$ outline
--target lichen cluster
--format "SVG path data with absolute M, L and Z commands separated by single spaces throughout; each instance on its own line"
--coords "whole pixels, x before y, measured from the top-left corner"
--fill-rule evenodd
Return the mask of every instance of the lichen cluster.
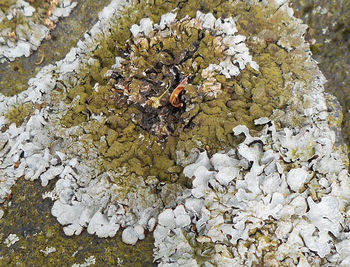
M 209 265 L 228 266 L 349 266 L 349 234 L 346 226 L 349 221 L 349 197 L 347 192 L 350 188 L 349 177 L 339 154 L 332 152 L 332 134 L 326 123 L 304 127 L 297 133 L 287 129 L 276 131 L 274 124 L 265 118 L 255 121 L 266 125 L 258 137 L 252 137 L 245 126 L 234 127 L 235 134 L 244 134 L 247 138 L 234 149 L 226 153 L 216 153 L 209 159 L 205 152 L 201 153 L 196 162 L 185 167 L 184 174 L 192 180 L 192 188 L 184 191 L 182 196 L 177 199 L 178 205 L 174 208 L 164 210 L 158 217 L 158 224 L 154 232 L 156 250 L 154 255 L 159 266 L 178 265 L 201 266 L 204 262 Z
M 7 1 L 2 1 L 0 5 L 0 9 L 3 14 L 8 15 L 2 19 L 0 27 L 0 31 L 7 29 L 11 32 L 13 32 L 16 30 L 16 26 L 22 24 L 27 23 L 32 20 L 34 23 L 40 21 L 40 17 L 45 17 L 47 11 L 50 5 L 48 1 L 44 0 L 28 1 L 26 6 L 34 8 L 37 10 L 36 14 L 32 17 L 30 19 L 23 14 L 23 12 L 18 12 L 17 0 L 11 0 Z M 1 36 L 7 41 L 10 37 L 8 36 Z M 33 12 L 27 12 L 32 13 Z
M 339 120 L 340 124 L 333 129 L 336 131 L 343 131 L 338 134 L 343 136 L 345 144 L 342 144 L 344 150 L 346 150 L 345 143 L 348 147 L 350 143 L 350 115 L 349 111 L 350 107 L 350 93 L 349 95 L 350 81 L 349 69 L 350 64 L 349 60 L 350 56 L 349 42 L 350 22 L 350 2 L 346 1 L 338 3 L 327 1 L 315 1 L 296 0 L 292 1 L 296 17 L 300 17 L 309 27 L 305 38 L 312 44 L 310 47 L 314 57 L 319 63 L 320 68 L 328 80 L 326 90 L 335 96 L 340 103 L 337 113 L 343 112 L 344 119 Z M 349 151 L 347 153 L 349 158 Z
M 70 1 L 54 0 L 43 0 L 15 1 L 11 0 L 9 1 L 5 1 L 0 4 L 0 62 L 12 61 L 16 58 L 24 56 L 28 57 L 33 51 L 37 50 L 44 38 L 49 38 L 49 32 L 55 28 L 59 18 L 68 16 L 71 11 L 77 4 Z
M 13 122 L 18 126 L 19 126 L 34 113 L 34 108 L 32 104 L 30 103 L 24 103 L 26 104 L 21 104 L 17 106 L 13 106 L 13 107 L 9 109 L 5 116 L 8 120 L 9 121 Z
M 326 126 L 328 114 L 323 92 L 324 79 L 310 57 L 309 47 L 304 41 L 305 26 L 293 17 L 289 6 L 257 1 L 143 1 L 138 1 L 120 12 L 119 8 L 128 2 L 114 0 L 101 12 L 98 22 L 66 56 L 63 60 L 44 68 L 30 83 L 29 89 L 13 97 L 4 98 L 0 110 L 4 117 L 0 117 L 2 154 L 4 158 L 2 173 L 6 180 L 0 179 L 0 197 L 7 205 L 11 188 L 19 177 L 32 180 L 40 179 L 42 186 L 50 186 L 43 196 L 54 201 L 51 213 L 63 227 L 63 232 L 68 236 L 81 235 L 82 245 L 102 242 L 86 238 L 86 233 L 107 239 L 108 248 L 94 251 L 97 263 L 120 264 L 110 246 L 119 247 L 120 237 L 113 239 L 119 230 L 123 231 L 121 238 L 126 244 L 135 244 L 146 237 L 149 254 L 150 231 L 162 226 L 173 226 L 174 221 L 165 216 L 172 209 L 178 226 L 188 226 L 188 233 L 200 231 L 199 214 L 191 204 L 186 215 L 181 203 L 194 192 L 196 199 L 203 199 L 203 189 L 214 194 L 209 209 L 216 215 L 223 211 L 214 207 L 218 201 L 228 205 L 226 190 L 236 189 L 248 195 L 247 203 L 253 208 L 252 217 L 267 215 L 258 208 L 261 201 L 269 207 L 273 198 L 265 198 L 260 191 L 267 195 L 276 189 L 265 176 L 258 181 L 250 182 L 259 175 L 246 176 L 252 171 L 250 163 L 260 164 L 261 152 L 259 139 L 249 143 L 249 149 L 232 158 L 245 164 L 238 170 L 232 165 L 228 171 L 206 170 L 214 175 L 213 185 L 209 186 L 200 179 L 213 178 L 202 174 L 188 175 L 188 170 L 205 148 L 212 159 L 215 153 L 231 153 L 243 139 L 233 135 L 232 128 L 239 124 L 247 125 L 252 136 L 263 128 L 253 123 L 254 119 L 265 116 L 274 119 L 279 133 L 286 133 L 288 139 L 283 147 L 274 147 L 276 139 L 272 134 L 270 145 L 277 154 L 274 161 L 280 161 L 281 155 L 292 161 L 285 169 L 291 199 L 298 190 L 309 193 L 314 201 L 320 201 L 318 191 L 326 194 L 330 188 L 324 179 L 313 180 L 309 188 L 299 183 L 307 181 L 305 175 L 289 175 L 291 170 L 317 166 L 317 170 L 324 175 L 329 164 L 342 166 L 338 157 L 314 157 L 315 148 L 327 144 L 327 152 L 331 151 L 333 137 Z M 9 248 L 17 252 L 15 260 L 21 261 L 20 246 L 40 240 L 41 250 L 47 252 L 54 246 L 57 250 L 47 257 L 53 261 L 68 254 L 63 233 L 50 225 L 41 234 L 39 229 L 29 236 L 16 231 L 19 240 Z M 274 263 L 272 255 L 266 253 L 275 251 L 280 241 L 268 237 L 277 231 L 272 219 L 264 219 L 246 232 L 249 237 L 238 253 L 245 254 L 246 248 L 256 242 L 263 245 L 258 249 L 265 257 L 260 261 Z M 201 242 L 195 257 L 200 264 L 212 258 L 215 245 L 197 240 L 189 245 L 195 248 Z M 314 140 L 308 139 L 311 129 L 298 134 L 298 127 L 307 124 L 330 134 L 330 138 Z M 187 77 L 187 84 L 179 99 L 183 106 L 173 106 L 170 102 L 171 92 Z M 84 250 L 74 262 L 95 261 L 89 250 Z M 231 35 L 214 31 L 220 23 L 230 23 Z M 158 254 L 157 250 L 154 256 L 165 262 L 172 252 L 167 248 Z M 176 248 L 183 229 L 176 229 L 176 235 L 153 235 L 172 238 Z M 121 248 L 127 266 L 133 260 L 126 248 Z M 278 165 L 268 165 L 265 161 L 258 174 L 269 171 Z M 253 188 L 259 201 L 253 202 L 249 197 Z M 233 218 L 223 214 L 224 223 L 234 223 Z M 32 109 L 26 103 L 47 103 Z M 3 208 L 6 224 L 10 208 Z M 236 191 L 230 191 L 229 197 L 241 197 Z M 192 236 L 185 235 L 181 242 L 188 243 Z M 218 257 L 225 256 L 222 247 L 218 251 Z M 282 205 L 280 194 L 276 194 L 276 201 Z M 15 233 L 7 231 L 2 240 Z M 254 255 L 247 262 L 258 262 Z M 213 229 L 221 222 L 213 220 Z M 231 239 L 224 230 L 223 239 Z M 239 175 L 236 182 L 231 173 Z M 240 218 L 251 224 L 243 214 Z M 44 256 L 36 256 L 40 262 Z M 309 240 L 318 240 L 308 235 Z M 114 23 L 109 19 L 115 15 Z M 224 197 L 219 200 L 215 194 Z
M 290 86 L 286 82 L 291 72 L 306 82 L 310 77 L 301 64 L 294 64 L 296 58 L 286 52 L 285 48 L 277 44 L 278 38 L 277 27 L 284 27 L 284 21 L 289 21 L 290 17 L 283 12 L 273 12 L 272 8 L 261 5 L 252 5 L 248 11 L 249 4 L 239 1 L 217 5 L 210 3 L 196 2 L 174 3 L 170 6 L 159 1 L 148 5 L 142 2 L 135 7 L 125 10 L 128 15 L 122 16 L 116 21 L 116 26 L 108 37 L 102 37 L 99 45 L 89 61 L 80 70 L 81 75 L 76 85 L 65 94 L 66 102 L 70 108 L 61 121 L 67 127 L 87 124 L 91 116 L 102 115 L 106 119 L 93 127 L 86 126 L 85 130 L 93 140 L 91 145 L 99 150 L 99 163 L 101 170 L 115 169 L 121 165 L 144 177 L 155 175 L 162 180 L 177 179 L 181 167 L 176 162 L 176 151 L 182 151 L 187 155 L 194 148 L 209 148 L 214 153 L 235 144 L 231 129 L 238 124 L 244 124 L 254 129 L 253 120 L 263 116 L 270 116 L 275 108 L 283 110 L 291 93 Z M 188 25 L 196 15 L 192 8 L 197 5 L 204 10 L 225 17 L 240 15 L 236 22 L 238 33 L 247 37 L 246 43 L 260 69 L 256 71 L 248 65 L 237 77 L 227 78 L 218 72 L 214 77 L 214 83 L 220 83 L 221 89 L 217 97 L 200 93 L 206 80 L 201 73 L 211 64 L 217 64 L 223 53 L 215 50 L 216 37 L 207 30 Z M 150 18 L 155 24 L 161 22 L 161 15 L 177 6 L 181 7 L 177 11 L 178 22 L 165 30 L 155 30 L 148 36 L 133 37 L 131 30 L 133 23 L 139 24 L 142 18 Z M 169 95 L 161 99 L 163 107 L 156 109 L 147 106 L 146 103 L 150 98 L 160 96 L 169 85 L 172 91 L 184 76 L 192 76 L 191 81 L 182 97 L 186 107 L 180 109 L 172 107 L 168 101 Z M 159 134 L 149 133 L 153 121 L 159 121 L 162 115 L 167 117 L 162 125 L 167 129 L 166 138 L 159 138 Z M 128 66 L 117 69 L 113 66 L 116 58 L 123 58 L 122 66 Z M 271 15 L 268 21 L 260 15 L 264 12 Z M 136 99 L 132 102 L 128 101 L 132 95 Z M 167 30 L 177 34 L 167 35 Z M 297 37 L 294 43 L 302 42 Z M 269 20 L 277 22 L 273 25 Z
M 6 218 L 0 219 L 0 224 L 2 231 L 0 234 L 0 264 L 10 266 L 14 265 L 27 266 L 53 266 L 57 265 L 71 266 L 75 263 L 83 263 L 85 258 L 92 256 L 96 258 L 96 263 L 103 263 L 114 266 L 142 266 L 142 262 L 150 267 L 152 263 L 153 236 L 147 235 L 146 240 L 140 242 L 131 248 L 130 246 L 121 242 L 121 234 L 118 234 L 115 238 L 103 239 L 90 235 L 84 234 L 67 238 L 62 232 L 62 227 L 59 225 L 54 217 L 49 216 L 52 203 L 47 199 L 43 200 L 42 195 L 48 190 L 52 189 L 53 183 L 46 187 L 42 187 L 35 183 L 22 179 L 13 187 L 13 197 L 11 202 L 11 206 L 6 213 Z M 19 238 L 18 242 L 8 248 L 4 242 L 8 236 L 13 233 L 14 228 Z M 46 255 L 42 251 L 47 247 L 54 247 L 56 251 Z

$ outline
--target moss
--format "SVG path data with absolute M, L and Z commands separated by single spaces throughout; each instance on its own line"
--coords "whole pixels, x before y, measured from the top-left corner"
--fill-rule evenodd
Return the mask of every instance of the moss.
M 323 44 L 313 44 L 315 45 L 310 45 L 310 49 L 313 55 L 315 55 L 320 54 L 322 47 L 323 49 Z

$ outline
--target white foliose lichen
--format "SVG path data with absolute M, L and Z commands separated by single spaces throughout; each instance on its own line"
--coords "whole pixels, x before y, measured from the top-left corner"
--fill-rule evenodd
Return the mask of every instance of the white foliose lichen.
M 62 179 L 57 185 L 57 194 L 53 193 L 58 200 L 53 209 L 53 214 L 59 214 L 61 219 L 66 225 L 67 234 L 79 233 L 84 226 L 88 227 L 87 219 L 92 221 L 88 232 L 95 232 L 101 236 L 110 236 L 119 226 L 112 221 L 107 220 L 100 214 L 99 210 L 107 200 L 105 198 L 93 205 L 88 204 L 89 209 L 82 213 L 83 209 L 77 212 L 77 207 L 84 207 L 79 201 L 86 197 L 77 192 L 80 196 L 75 196 L 73 192 L 81 185 L 88 185 L 89 180 L 96 177 L 94 168 L 80 167 L 79 161 L 74 157 L 66 155 L 65 149 L 52 139 L 52 132 L 57 132 L 56 124 L 59 120 L 56 110 L 49 105 L 39 110 L 35 110 L 35 114 L 18 127 L 13 123 L 9 125 L 8 129 L 0 134 L 1 156 L 0 203 L 3 203 L 7 195 L 11 194 L 11 188 L 19 177 L 23 176 L 29 180 L 41 179 L 42 186 L 46 186 L 51 179 L 58 178 Z M 63 61 L 44 67 L 37 76 L 29 81 L 29 89 L 13 97 L 6 97 L 2 95 L 0 99 L 0 122 L 1 128 L 8 123 L 4 115 L 11 107 L 26 103 L 40 104 L 49 102 L 50 93 L 56 85 L 57 75 L 63 76 L 77 68 L 82 59 L 77 55 L 91 44 L 99 33 L 109 24 L 108 20 L 116 13 L 118 8 L 125 3 L 116 0 L 102 11 L 100 20 L 91 30 L 91 35 L 86 34 L 85 44 L 79 41 L 78 48 L 73 48 Z M 101 189 L 95 186 L 104 182 L 103 178 L 100 182 L 95 178 L 93 185 L 89 190 L 83 189 L 97 199 L 104 193 L 103 189 L 108 190 L 108 184 Z M 79 218 L 78 214 L 83 214 L 85 219 L 81 219 L 81 225 L 79 225 Z M 81 179 L 77 184 L 75 177 L 80 175 Z M 60 211 L 58 207 L 67 208 L 66 212 Z M 51 151 L 49 147 L 56 147 Z M 67 7 L 68 2 L 64 1 Z M 63 214 L 67 214 L 65 218 Z
M 40 252 L 44 253 L 46 256 L 51 253 L 56 252 L 56 248 L 54 247 L 46 247 L 45 250 L 40 250 Z
M 313 79 L 307 90 L 305 84 L 299 81 L 290 84 L 294 96 L 303 96 L 303 101 L 296 97 L 291 100 L 291 107 L 283 111 L 275 111 L 274 117 L 284 124 L 285 128 L 276 130 L 274 122 L 266 118 L 257 119 L 255 124 L 264 125 L 263 130 L 256 136 L 250 136 L 247 126 L 238 126 L 233 129 L 235 135 L 244 135 L 245 139 L 240 145 L 228 151 L 214 154 L 210 159 L 206 152 L 202 152 L 195 163 L 185 167 L 184 173 L 192 182 L 192 188 L 184 191 L 182 196 L 177 199 L 178 205 L 160 214 L 154 233 L 155 243 L 154 257 L 159 266 L 254 266 L 262 264 L 269 266 L 348 266 L 350 259 L 350 251 L 347 246 L 350 237 L 349 228 L 350 178 L 343 161 L 344 157 L 334 150 L 335 133 L 329 129 L 327 107 L 323 90 L 324 78 L 310 56 L 305 63 L 313 68 Z M 288 35 L 280 34 L 286 37 L 278 44 L 290 51 L 299 46 L 285 42 L 292 39 Z M 175 210 L 180 208 L 184 216 L 191 219 L 182 224 L 176 224 Z M 306 28 L 295 18 L 296 35 L 301 35 Z M 290 123 L 293 117 L 303 117 L 301 125 L 297 126 Z M 279 6 L 292 16 L 287 4 L 281 2 Z M 305 99 L 309 104 L 304 107 Z
M 3 63 L 7 61 L 13 61 L 17 58 L 23 56 L 28 57 L 32 52 L 37 50 L 43 40 L 49 36 L 50 30 L 48 26 L 37 22 L 34 18 L 34 16 L 36 9 L 26 1 L 22 0 L 18 0 L 15 4 L 9 7 L 7 13 L 5 13 L 0 10 L 0 23 L 6 20 L 10 22 L 15 20 L 16 17 L 23 16 L 23 24 L 18 24 L 13 32 L 10 28 L 6 28 L 0 31 L 0 63 Z M 47 19 L 51 21 L 56 21 L 60 18 L 69 16 L 70 12 L 76 7 L 77 3 L 70 0 L 57 0 L 57 6 L 52 13 Z
M 154 235 L 156 248 L 154 255 L 160 266 L 200 265 L 204 258 L 208 266 L 220 265 L 249 266 L 263 262 L 271 264 L 287 261 L 287 266 L 300 266 L 301 262 L 313 260 L 320 262 L 324 259 L 337 266 L 350 260 L 342 246 L 350 237 L 349 233 L 345 230 L 350 218 L 347 216 L 350 199 L 350 183 L 350 179 L 345 167 L 338 162 L 334 162 L 331 174 L 319 172 L 319 163 L 335 154 L 330 147 L 322 150 L 316 150 L 317 140 L 332 140 L 330 135 L 320 128 L 307 126 L 299 133 L 294 132 L 293 136 L 301 141 L 312 139 L 314 146 L 314 154 L 304 159 L 296 159 L 291 162 L 282 160 L 289 144 L 285 131 L 276 131 L 274 123 L 267 120 L 264 128 L 258 137 L 251 137 L 247 128 L 243 126 L 237 126 L 234 130 L 236 135 L 243 134 L 247 137 L 244 142 L 228 152 L 215 154 L 209 159 L 206 152 L 202 152 L 195 163 L 185 167 L 184 174 L 193 180 L 191 189 L 186 190 L 178 200 L 177 208 L 164 210 L 159 216 Z M 327 180 L 328 188 L 324 188 L 319 182 Z M 341 186 L 343 192 L 338 192 Z M 304 132 L 310 133 L 304 136 Z M 337 246 L 343 250 L 337 250 Z
M 87 267 L 91 265 L 94 265 L 96 262 L 96 260 L 94 256 L 89 256 L 91 257 L 86 258 L 84 262 L 84 263 L 79 264 L 77 263 L 73 264 L 72 267 Z
M 9 234 L 9 236 L 5 239 L 3 243 L 9 247 L 16 243 L 18 240 L 19 242 L 19 237 L 15 234 Z
M 16 128 L 16 124 L 11 124 L 6 132 L 0 134 L 0 138 L 2 143 L 2 149 L 0 153 L 1 157 L 2 174 L 2 178 L 0 178 L 0 203 L 2 203 L 7 195 L 11 193 L 10 189 L 17 179 L 22 176 L 29 180 L 33 180 L 38 179 L 41 174 L 45 174 L 48 170 L 50 163 L 50 154 L 48 148 L 51 142 L 47 135 L 47 132 L 45 128 L 47 116 L 47 112 L 44 110 L 38 111 L 28 120 L 27 124 Z M 3 116 L 1 121 L 3 125 L 7 122 L 6 121 Z

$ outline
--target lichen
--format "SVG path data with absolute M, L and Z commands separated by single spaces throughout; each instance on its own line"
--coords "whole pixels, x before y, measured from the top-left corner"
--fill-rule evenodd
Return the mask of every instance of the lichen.
M 283 48 L 276 45 L 277 39 L 271 41 L 269 34 L 261 35 L 257 38 L 248 37 L 246 44 L 254 56 L 253 58 L 260 67 L 259 72 L 247 66 L 238 77 L 228 79 L 218 75 L 218 80 L 222 85 L 222 94 L 214 98 L 194 100 L 194 109 L 187 112 L 178 111 L 182 121 L 190 121 L 189 126 L 178 124 L 173 127 L 171 146 L 167 138 L 161 142 L 132 119 L 142 115 L 144 110 L 128 105 L 122 97 L 117 97 L 112 83 L 105 76 L 106 70 L 111 69 L 116 57 L 120 57 L 132 39 L 130 29 L 133 24 L 138 24 L 142 18 L 148 17 L 155 23 L 159 23 L 161 15 L 179 6 L 176 17 L 180 19 L 187 15 L 194 17 L 193 6 L 201 7 L 203 11 L 226 16 L 239 17 L 236 23 L 240 35 L 251 36 L 260 32 L 275 32 L 286 21 L 291 19 L 282 12 L 272 13 L 272 8 L 261 5 L 252 5 L 248 12 L 248 4 L 240 2 L 220 3 L 199 1 L 166 3 L 161 1 L 147 4 L 142 1 L 125 9 L 108 36 L 101 36 L 99 47 L 91 56 L 94 60 L 92 64 L 81 67 L 79 82 L 67 94 L 62 96 L 71 109 L 63 116 L 62 124 L 69 127 L 88 121 L 92 114 L 98 115 L 102 114 L 107 118 L 92 135 L 94 147 L 99 147 L 99 165 L 102 170 L 114 169 L 122 165 L 144 177 L 154 175 L 168 181 L 171 176 L 167 170 L 175 165 L 175 151 L 179 150 L 188 153 L 194 148 L 208 146 L 213 153 L 231 146 L 236 142 L 231 133 L 232 128 L 239 124 L 245 124 L 254 130 L 253 120 L 263 116 L 270 116 L 275 108 L 283 109 L 291 95 L 290 89 L 286 89 L 285 78 L 292 72 L 306 83 L 311 79 L 303 64 Z M 174 60 L 196 39 L 199 33 L 197 29 L 192 29 L 185 34 L 179 30 L 177 41 L 173 38 L 165 38 L 160 47 L 157 43 L 152 48 L 141 42 L 130 60 L 134 73 L 141 75 L 145 70 L 154 68 L 160 60 L 166 64 L 174 64 Z M 195 75 L 191 84 L 196 85 L 202 82 L 201 72 L 210 64 L 219 63 L 208 48 L 212 46 L 213 38 L 209 33 L 205 33 L 196 52 L 201 57 L 192 56 L 183 65 L 183 73 Z M 121 121 L 128 122 L 129 132 L 112 122 L 117 115 Z M 136 162 L 129 162 L 137 151 L 143 151 L 144 147 L 149 147 L 146 155 L 138 157 Z M 270 23 L 261 14 L 265 12 L 271 14 L 269 18 L 276 23 Z M 136 88 L 145 82 L 140 80 L 128 86 Z M 172 57 L 166 54 L 158 51 L 171 51 Z M 103 136 L 108 142 L 100 141 Z M 191 68 L 196 61 L 196 69 Z M 93 89 L 98 82 L 98 90 Z M 140 133 L 144 138 L 139 139 Z
M 92 26 L 97 20 L 97 13 L 110 1 L 106 0 L 97 1 L 90 0 L 83 3 L 85 4 L 80 4 L 72 11 L 72 15 L 61 20 L 52 34 L 50 39 L 42 41 L 40 48 L 27 58 L 25 57 L 18 58 L 12 62 L 7 62 L 0 64 L 0 71 L 2 75 L 0 82 L 0 92 L 6 96 L 13 96 L 27 89 L 28 87 L 28 80 L 39 72 L 42 66 L 56 61 L 62 59 L 71 48 L 76 45 L 77 40 L 81 37 L 83 32 L 85 32 L 87 28 Z M 38 66 L 35 63 L 40 61 L 42 55 L 45 55 L 42 65 Z M 35 7 L 35 3 L 31 4 Z M 70 34 L 65 34 L 69 31 Z M 41 2 L 36 0 L 35 2 Z
M 165 266 L 170 263 L 195 266 L 201 266 L 203 260 L 207 263 L 220 266 L 296 266 L 303 262 L 312 260 L 317 266 L 322 266 L 328 262 L 334 265 L 346 265 L 349 260 L 348 254 L 334 250 L 340 239 L 344 241 L 348 239 L 342 226 L 347 219 L 342 201 L 348 203 L 349 177 L 339 156 L 331 150 L 332 134 L 326 122 L 318 120 L 318 128 L 313 125 L 304 126 L 298 133 L 293 134 L 287 130 L 276 131 L 275 124 L 265 118 L 255 121 L 259 123 L 266 123 L 266 127 L 256 136 L 251 136 L 247 127 L 238 125 L 233 131 L 246 136 L 245 141 L 227 153 L 216 153 L 209 159 L 205 150 L 195 162 L 185 167 L 184 173 L 192 182 L 192 187 L 179 196 L 176 208 L 166 209 L 158 215 L 158 225 L 154 231 L 155 243 L 154 257 L 159 266 Z M 293 155 L 290 151 L 291 144 L 298 143 L 290 140 L 290 134 L 301 143 L 310 143 L 308 150 L 314 152 L 307 155 Z M 339 192 L 340 181 L 346 190 Z M 321 147 L 316 141 L 321 139 L 325 141 Z
M 5 217 L 0 220 L 0 226 L 2 230 L 0 237 L 0 265 L 16 266 L 53 266 L 57 265 L 70 266 L 75 263 L 81 263 L 86 258 L 93 255 L 96 259 L 96 263 L 105 263 L 112 265 L 122 262 L 121 266 L 144 266 L 142 263 L 146 264 L 150 266 L 152 263 L 153 235 L 147 235 L 146 239 L 131 248 L 127 245 L 121 242 L 120 234 L 113 238 L 100 239 L 85 233 L 81 235 L 68 238 L 64 235 L 60 226 L 54 218 L 50 216 L 51 200 L 42 200 L 42 194 L 46 191 L 51 190 L 54 184 L 50 184 L 45 188 L 36 183 L 22 179 L 13 187 L 13 198 L 11 201 L 11 206 L 5 209 Z M 3 242 L 12 231 L 16 232 L 20 240 L 9 248 Z M 40 250 L 44 250 L 47 246 L 54 247 L 56 251 L 47 255 L 43 254 Z M 30 205 L 26 204 L 30 201 Z
M 290 30 L 288 22 L 292 19 L 283 12 L 262 4 L 252 5 L 242 2 L 201 1 L 175 2 L 156 1 L 152 3 L 140 2 L 123 11 L 112 29 L 101 35 L 97 49 L 88 56 L 92 59 L 70 75 L 75 79 L 66 79 L 64 74 L 57 84 L 59 90 L 50 95 L 58 101 L 50 104 L 67 107 L 60 122 L 66 127 L 69 134 L 69 147 L 65 147 L 68 153 L 76 147 L 78 142 L 84 148 L 79 151 L 79 159 L 85 160 L 92 154 L 97 163 L 97 173 L 112 173 L 108 178 L 109 185 L 117 186 L 114 195 L 122 198 L 131 192 L 144 201 L 158 193 L 162 189 L 149 185 L 162 181 L 190 186 L 190 182 L 183 177 L 181 164 L 177 161 L 177 152 L 182 152 L 185 156 L 189 155 L 193 148 L 207 149 L 211 154 L 224 149 L 229 149 L 239 143 L 239 137 L 233 137 L 232 128 L 239 124 L 246 124 L 253 133 L 262 128 L 253 124 L 254 119 L 264 116 L 270 116 L 276 109 L 293 111 L 299 107 L 292 102 L 292 82 L 299 80 L 305 87 L 310 83 L 314 66 L 304 61 L 308 52 L 307 47 L 298 48 L 301 37 L 292 38 L 291 42 L 278 43 L 278 37 L 275 33 L 281 29 Z M 186 88 L 186 92 L 181 99 L 186 105 L 192 101 L 191 109 L 174 109 L 170 111 L 178 114 L 182 123 L 187 119 L 188 128 L 181 124 L 176 124 L 168 135 L 160 137 L 146 130 L 140 123 L 138 117 L 144 112 L 135 102 L 130 104 L 124 96 L 116 99 L 115 84 L 107 75 L 115 63 L 115 56 L 122 57 L 130 42 L 134 40 L 130 31 L 132 24 L 139 24 L 142 18 L 149 18 L 155 23 L 159 22 L 162 14 L 172 11 L 177 6 L 178 20 L 188 15 L 194 18 L 198 9 L 204 12 L 212 12 L 217 17 L 235 17 L 239 34 L 247 37 L 246 44 L 260 68 L 256 70 L 248 65 L 238 76 L 229 78 L 220 74 L 214 75 L 214 81 L 222 84 L 221 93 L 213 97 L 204 97 L 199 95 L 197 86 L 203 83 L 203 70 L 211 64 L 219 64 L 210 51 L 214 40 L 212 35 L 205 33 L 198 50 L 202 56 L 191 58 L 183 66 L 183 74 L 191 74 L 195 76 Z M 78 249 L 77 245 L 102 242 L 84 234 L 80 237 L 72 237 L 74 244 L 69 243 L 60 230 L 50 225 L 43 231 L 28 241 L 39 240 L 43 250 L 47 245 L 47 239 L 51 238 L 52 246 L 64 249 L 60 255 L 66 256 Z M 97 247 L 86 249 L 75 262 L 82 262 L 94 252 L 99 255 L 97 262 L 106 262 L 110 264 L 120 264 L 118 253 L 122 252 L 123 264 L 135 266 L 134 262 L 144 258 L 136 258 L 124 247 L 119 250 L 120 243 L 114 239 L 108 239 L 104 244 L 117 247 L 114 249 Z M 133 63 L 137 75 L 154 66 L 159 55 L 146 49 L 140 49 L 138 55 L 128 60 Z M 166 38 L 157 46 L 170 51 L 178 58 L 188 44 L 185 39 L 184 45 L 176 45 L 176 38 Z M 262 227 L 254 232 L 251 237 L 267 244 L 268 250 L 273 250 L 276 243 L 267 236 L 275 230 Z M 296 114 L 292 121 L 276 122 L 284 127 L 292 124 L 303 125 L 300 114 Z M 174 206 L 174 193 L 162 197 L 163 206 Z M 71 190 L 73 195 L 82 193 L 87 195 L 80 183 L 77 177 L 73 189 L 82 189 L 78 192 Z M 136 97 L 140 85 L 145 85 L 141 77 L 132 84 Z M 59 128 L 55 141 L 59 142 L 64 138 L 63 129 Z M 144 246 L 151 247 L 150 243 L 140 243 L 139 257 L 144 255 Z M 165 63 L 174 65 L 174 58 L 163 54 Z M 38 249 L 33 261 L 45 261 Z M 31 218 L 44 217 L 38 207 Z M 27 259 L 20 253 L 12 258 L 20 262 Z M 183 186 L 173 187 L 173 191 L 182 192 Z M 289 45 L 295 46 L 293 54 L 285 47 Z M 208 247 L 198 247 L 198 252 L 207 251 Z M 191 29 L 190 36 L 197 36 L 196 30 Z M 141 183 L 146 193 L 140 196 Z M 291 157 L 297 157 L 304 154 L 292 153 Z M 157 88 L 156 95 L 160 95 L 161 88 Z M 186 32 L 181 32 L 179 38 L 185 36 Z M 310 147 L 307 156 L 314 151 Z M 204 262 L 206 257 L 197 256 Z M 56 262 L 59 257 L 49 259 Z M 17 195 L 26 195 L 18 192 L 13 192 Z M 93 177 L 95 182 L 101 177 Z M 177 85 L 171 83 L 172 89 Z M 74 263 L 70 258 L 68 264 Z M 270 253 L 266 258 L 273 257 Z M 319 198 L 315 192 L 314 197 Z
M 306 40 L 313 44 L 311 48 L 314 57 L 317 61 L 321 70 L 328 80 L 326 90 L 337 98 L 341 105 L 344 118 L 341 126 L 342 130 L 342 134 L 337 134 L 341 143 L 343 139 L 348 147 L 350 143 L 350 114 L 348 111 L 350 108 L 350 96 L 349 91 L 350 79 L 348 74 L 349 64 L 349 42 L 350 2 L 346 1 L 339 3 L 334 3 L 326 0 L 316 1 L 294 0 L 291 2 L 295 11 L 295 15 L 300 18 L 310 26 L 306 35 Z
M 32 115 L 34 111 L 34 107 L 33 103 L 25 103 L 23 104 L 19 104 L 21 105 L 11 107 L 5 115 L 5 117 L 8 121 L 8 124 L 14 123 L 17 125 L 15 126 L 20 126 L 24 121 Z

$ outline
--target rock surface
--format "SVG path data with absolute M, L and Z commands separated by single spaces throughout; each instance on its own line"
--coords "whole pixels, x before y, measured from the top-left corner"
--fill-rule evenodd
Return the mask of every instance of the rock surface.
M 31 181 L 40 180 L 42 186 L 50 186 L 50 191 L 43 195 L 53 201 L 51 213 L 63 227 L 66 236 L 90 234 L 102 238 L 112 238 L 121 230 L 121 241 L 133 246 L 145 238 L 145 229 L 154 233 L 154 261 L 161 266 L 196 265 L 220 265 L 253 266 L 257 264 L 295 266 L 347 265 L 350 260 L 346 245 L 349 238 L 346 227 L 349 223 L 349 176 L 346 169 L 347 157 L 335 147 L 336 136 L 328 124 L 333 119 L 328 111 L 324 88 L 325 79 L 310 55 L 309 45 L 303 40 L 306 26 L 293 16 L 293 10 L 284 2 L 237 1 L 220 5 L 208 3 L 201 11 L 195 10 L 188 1 L 179 9 L 161 3 L 159 7 L 143 3 L 133 5 L 124 1 L 113 1 L 100 13 L 98 21 L 63 59 L 45 67 L 29 81 L 28 89 L 12 97 L 0 96 L 1 152 L 0 200 L 6 211 L 11 209 L 12 188 L 20 177 Z M 41 255 L 56 258 L 59 250 L 48 244 L 40 250 Z M 22 239 L 11 233 L 2 243 L 7 246 L 19 244 Z M 79 260 L 83 266 L 96 263 L 95 256 L 87 256 Z M 63 6 L 54 10 L 53 16 L 68 15 Z M 185 92 L 175 94 L 186 76 Z M 222 8 L 229 10 L 231 16 L 224 16 Z M 23 12 L 29 17 L 33 10 L 28 9 Z M 183 105 L 174 105 L 173 97 Z M 114 264 L 123 264 L 118 256 Z M 123 20 L 126 13 L 132 18 Z M 5 212 L 0 219 L 7 220 Z M 1 259 L 10 260 L 1 254 Z

